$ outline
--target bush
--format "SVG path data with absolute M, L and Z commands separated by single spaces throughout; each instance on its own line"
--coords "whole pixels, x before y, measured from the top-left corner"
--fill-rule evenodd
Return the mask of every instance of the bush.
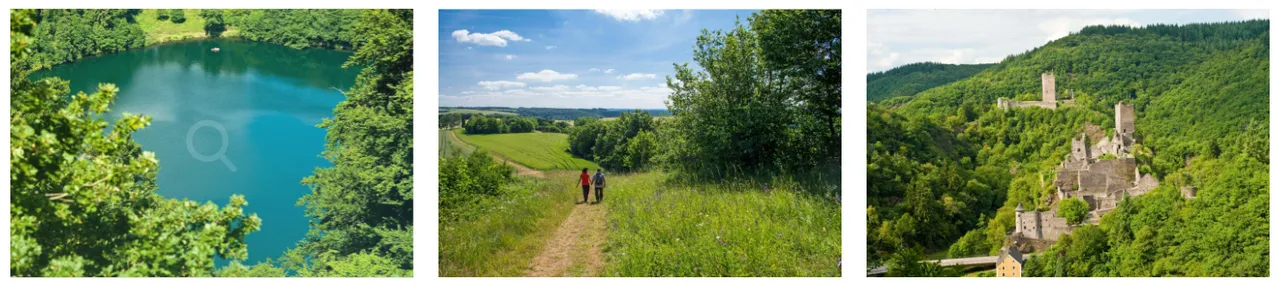
M 178 24 L 186 22 L 185 11 L 182 9 L 170 9 L 168 15 L 169 13 L 169 19 L 172 23 L 176 23 Z

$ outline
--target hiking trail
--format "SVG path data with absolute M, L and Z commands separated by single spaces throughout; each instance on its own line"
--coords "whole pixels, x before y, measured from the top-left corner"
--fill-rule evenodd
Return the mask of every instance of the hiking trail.
M 532 260 L 531 270 L 525 276 L 544 277 L 569 276 L 597 276 L 601 274 L 604 266 L 602 251 L 603 243 L 606 238 L 606 208 L 605 204 L 578 203 L 549 240 L 541 253 Z M 594 201 L 594 189 L 591 197 Z M 574 190 L 575 194 L 581 190 Z

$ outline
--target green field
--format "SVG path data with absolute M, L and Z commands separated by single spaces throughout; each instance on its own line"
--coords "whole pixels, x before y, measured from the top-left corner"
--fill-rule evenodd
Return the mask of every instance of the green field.
M 204 29 L 205 20 L 198 15 L 200 9 L 184 9 L 186 21 L 182 23 L 172 23 L 169 19 L 162 20 L 156 19 L 157 9 L 143 9 L 135 18 L 139 27 L 146 33 L 147 37 L 146 42 L 148 45 L 172 41 L 201 38 L 208 37 Z M 222 34 L 222 37 L 232 37 L 239 33 L 235 29 L 230 28 Z
M 609 181 L 612 189 L 608 193 L 608 240 L 605 247 L 608 262 L 602 275 L 631 277 L 702 276 L 841 276 L 841 211 L 839 202 L 834 196 L 812 195 L 802 184 L 783 179 L 776 179 L 766 184 L 747 181 L 727 181 L 712 183 L 678 182 L 660 171 L 630 175 L 618 175 Z
M 460 128 L 452 131 L 464 142 L 490 151 L 528 167 L 541 170 L 579 170 L 583 168 L 595 169 L 600 167 L 596 164 L 580 158 L 573 157 L 567 152 L 568 146 L 568 134 L 556 133 L 523 133 L 470 135 L 464 134 Z
M 440 114 L 452 114 L 456 113 L 467 114 L 497 115 L 505 115 L 516 116 L 516 113 L 501 111 L 486 110 L 464 109 L 454 109 L 440 109 Z

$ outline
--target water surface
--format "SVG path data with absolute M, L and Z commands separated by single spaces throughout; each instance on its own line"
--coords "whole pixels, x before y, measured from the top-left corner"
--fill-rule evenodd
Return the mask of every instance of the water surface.
M 33 73 L 31 78 L 56 77 L 69 80 L 72 92 L 93 92 L 99 83 L 115 83 L 121 90 L 106 117 L 113 122 L 126 112 L 151 116 L 151 126 L 133 134 L 143 149 L 155 152 L 161 166 L 158 175 L 159 194 L 173 198 L 182 198 L 225 205 L 232 194 L 243 194 L 248 202 L 245 213 L 257 213 L 263 222 L 262 230 L 248 235 L 248 264 L 279 256 L 304 236 L 309 227 L 302 207 L 295 204 L 310 189 L 299 182 L 316 168 L 332 165 L 319 156 L 324 148 L 325 130 L 315 127 L 323 118 L 331 118 L 333 108 L 344 98 L 339 91 L 351 88 L 358 68 L 341 69 L 341 65 L 351 53 L 319 49 L 296 50 L 276 45 L 229 39 L 216 39 L 162 45 L 82 60 Z M 200 160 L 215 157 L 222 146 L 222 134 L 214 126 L 221 126 L 226 132 L 225 156 L 235 170 L 220 161 L 205 162 Z M 188 132 L 191 132 L 190 149 L 199 154 L 193 155 L 188 146 Z M 196 125 L 207 120 L 215 124 L 206 126 Z M 216 53 L 211 51 L 215 46 L 221 49 Z

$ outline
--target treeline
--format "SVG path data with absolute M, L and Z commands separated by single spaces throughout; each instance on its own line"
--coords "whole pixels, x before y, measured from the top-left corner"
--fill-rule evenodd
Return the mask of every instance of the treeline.
M 136 9 L 33 9 L 31 18 L 36 24 L 29 34 L 32 38 L 29 55 L 21 60 L 10 65 L 26 70 L 47 68 L 57 64 L 74 61 L 87 57 L 119 52 L 129 49 L 143 47 L 146 43 L 146 36 L 143 30 L 135 24 L 134 18 L 140 11 Z
M 953 257 L 995 254 L 1013 227 L 1013 208 L 1020 203 L 1029 208 L 1052 210 L 1054 169 L 1069 152 L 1070 140 L 1092 124 L 1105 133 L 1113 125 L 1114 103 L 1135 104 L 1138 144 L 1133 148 L 1140 172 L 1158 177 L 1161 186 L 1150 193 L 1124 201 L 1095 227 L 1082 228 L 1049 251 L 1058 255 L 1032 259 L 1026 269 L 1028 275 L 1140 276 L 1163 275 L 1251 276 L 1268 274 L 1268 261 L 1266 248 L 1268 143 L 1268 82 L 1268 65 L 1268 20 L 1147 28 L 1089 28 L 1023 54 L 1014 55 L 972 77 L 924 91 L 891 109 L 875 104 L 868 105 L 868 167 L 871 184 L 868 191 L 868 265 L 913 261 L 902 256 L 946 250 Z M 997 97 L 1039 99 L 1041 72 L 1055 72 L 1059 95 L 1070 88 L 1076 95 L 1074 103 L 1053 110 L 1030 108 L 1001 111 L 994 106 Z M 1179 196 L 1182 187 L 1196 187 L 1198 194 L 1194 200 Z M 928 269 L 892 264 L 890 269 Z M 1239 218 L 1228 221 L 1211 219 L 1222 217 Z
M 948 64 L 929 62 L 908 64 L 885 71 L 867 74 L 867 100 L 875 102 L 897 97 L 908 97 L 925 90 L 969 77 L 993 65 L 994 64 Z
M 633 111 L 624 109 L 584 108 L 580 109 L 570 108 L 526 108 L 522 107 L 518 108 L 502 107 L 467 107 L 464 109 L 487 111 L 511 113 L 521 116 L 552 120 L 575 120 L 582 117 L 611 118 L 616 117 L 620 117 L 622 113 Z M 666 109 L 640 109 L 641 111 L 646 112 L 654 116 L 669 116 L 670 114 Z M 447 112 L 449 108 L 441 108 L 441 113 Z
M 538 118 L 510 116 L 489 116 L 477 114 L 462 114 L 454 113 L 440 116 L 443 129 L 452 126 L 461 126 L 467 134 L 490 134 L 513 133 L 524 133 L 538 131 L 543 132 L 564 133 L 568 132 L 570 126 L 565 122 L 559 122 Z
M 649 113 L 637 110 L 629 113 L 624 113 L 616 120 L 600 120 L 593 117 L 583 117 L 576 120 L 574 126 L 569 132 L 570 153 L 575 156 L 593 161 L 602 167 L 612 170 L 630 171 L 643 169 L 653 163 L 654 158 L 658 151 L 658 145 L 656 131 L 659 124 Z
M 251 40 L 283 45 L 297 49 L 315 47 L 350 50 L 355 48 L 361 36 L 356 26 L 362 10 L 354 9 L 227 9 L 224 15 L 227 24 L 238 29 L 241 37 Z

